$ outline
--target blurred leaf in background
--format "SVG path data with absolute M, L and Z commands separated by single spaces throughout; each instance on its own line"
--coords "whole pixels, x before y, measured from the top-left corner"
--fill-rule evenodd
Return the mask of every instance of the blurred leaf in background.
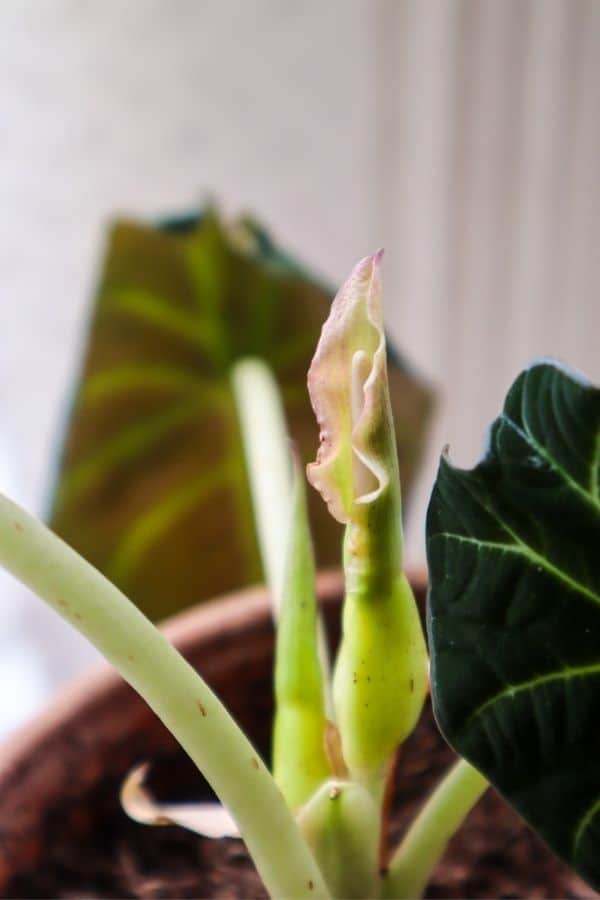
M 195 603 L 262 579 L 241 441 L 230 383 L 231 367 L 244 356 L 260 357 L 270 364 L 280 385 L 291 434 L 305 462 L 312 458 L 319 440 L 306 389 L 306 373 L 334 292 L 276 247 L 259 225 L 247 219 L 226 226 L 211 209 L 200 215 L 169 222 L 159 228 L 123 220 L 113 225 L 94 307 L 83 370 L 66 434 L 50 515 L 51 527 L 119 586 L 155 621 Z M 431 393 L 392 355 L 389 375 L 403 486 L 407 493 L 417 470 L 431 408 Z M 311 512 L 319 566 L 339 565 L 341 533 L 316 496 L 311 497 Z

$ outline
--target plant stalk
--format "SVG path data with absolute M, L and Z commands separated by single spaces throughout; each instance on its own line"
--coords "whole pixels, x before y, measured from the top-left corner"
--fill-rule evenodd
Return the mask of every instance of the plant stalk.
M 292 480 L 291 449 L 281 400 L 276 381 L 267 365 L 258 358 L 241 359 L 233 368 L 231 378 L 234 397 L 239 419 L 253 504 L 256 527 L 265 576 L 273 597 L 274 614 L 277 619 L 281 595 L 284 563 L 292 502 Z
M 266 580 L 272 596 L 274 617 L 277 621 L 281 604 L 291 511 L 293 502 L 292 479 L 292 448 L 286 425 L 285 415 L 277 383 L 268 365 L 260 359 L 249 357 L 239 361 L 233 368 L 231 377 L 232 387 L 240 424 L 253 505 L 255 521 Z M 317 615 L 317 638 L 323 676 L 325 706 L 328 717 L 333 720 L 334 715 L 330 687 L 330 663 L 327 643 L 322 617 Z
M 393 856 L 384 883 L 382 896 L 396 900 L 413 900 L 422 896 L 433 870 L 445 851 L 448 842 L 472 808 L 489 786 L 485 777 L 461 758 L 451 769 L 436 788 L 409 829 Z
M 35 592 L 92 642 L 125 679 L 142 696 L 191 757 L 235 819 L 265 885 L 272 898 L 328 898 L 328 892 L 319 869 L 275 782 L 252 746 L 210 688 L 144 615 L 109 581 L 41 523 L 10 500 L 0 495 L 0 564 Z
M 331 774 L 325 743 L 327 724 L 325 712 L 323 674 L 319 656 L 314 564 L 302 472 L 296 471 L 294 481 L 294 494 L 289 526 L 281 607 L 277 630 L 274 674 L 275 708 L 272 749 L 272 769 L 274 777 L 291 809 L 297 811 Z
M 359 783 L 332 779 L 321 786 L 299 812 L 299 821 L 319 864 L 333 897 L 345 900 L 362 900 L 378 896 L 378 849 L 379 809 L 368 790 Z

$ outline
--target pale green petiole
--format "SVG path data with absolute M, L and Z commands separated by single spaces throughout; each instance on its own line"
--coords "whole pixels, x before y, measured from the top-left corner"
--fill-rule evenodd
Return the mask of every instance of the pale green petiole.
M 292 492 L 290 441 L 288 436 L 282 404 L 277 384 L 268 366 L 259 359 L 247 358 L 241 360 L 232 368 L 231 380 L 242 436 L 260 549 L 267 582 L 271 590 L 276 614 L 280 603 L 283 572 L 283 562 L 286 548 Z
M 296 468 L 282 588 L 282 601 L 277 631 L 275 669 L 275 711 L 273 746 L 273 774 L 291 809 L 297 810 L 331 774 L 325 750 L 326 717 L 323 675 L 318 646 L 314 562 L 307 514 L 304 484 L 300 473 Z
M 407 900 L 421 897 L 433 870 L 442 856 L 450 839 L 460 826 L 466 816 L 488 787 L 486 778 L 462 758 L 453 766 L 434 791 L 411 826 L 393 856 L 384 883 L 383 897 L 399 900 Z
M 271 592 L 274 618 L 278 618 L 281 603 L 292 499 L 292 453 L 280 391 L 270 368 L 263 360 L 251 357 L 240 360 L 233 368 L 231 378 L 233 393 L 239 420 L 250 487 L 256 527 L 266 580 Z M 330 665 L 325 632 L 321 617 L 317 616 L 318 649 L 322 668 L 326 710 L 329 718 L 333 718 L 329 673 Z
M 117 588 L 41 523 L 11 501 L 0 495 L 0 564 L 29 587 L 88 638 L 142 696 L 197 765 L 235 819 L 269 894 L 277 898 L 329 897 L 328 891 L 310 850 L 273 779 L 257 753 L 209 687 L 151 623 Z

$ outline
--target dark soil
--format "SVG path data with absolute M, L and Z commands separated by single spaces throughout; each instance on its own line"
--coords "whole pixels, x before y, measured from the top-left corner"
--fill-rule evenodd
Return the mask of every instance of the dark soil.
M 47 848 L 44 861 L 36 870 L 19 876 L 11 883 L 6 896 L 18 898 L 109 898 L 261 898 L 267 896 L 240 840 L 211 841 L 174 827 L 147 828 L 130 821 L 118 807 L 118 781 L 106 780 L 90 796 L 73 801 L 47 822 Z M 514 898 L 592 898 L 597 896 L 561 864 L 493 791 L 489 792 L 469 816 L 434 875 L 426 896 L 433 898 Z M 424 793 L 452 761 L 452 754 L 439 736 L 429 707 L 417 730 L 405 746 L 397 771 L 395 811 L 392 827 L 395 839 L 414 815 Z M 177 752 L 158 760 L 150 780 L 154 791 L 168 799 L 206 799 L 208 788 L 185 756 Z

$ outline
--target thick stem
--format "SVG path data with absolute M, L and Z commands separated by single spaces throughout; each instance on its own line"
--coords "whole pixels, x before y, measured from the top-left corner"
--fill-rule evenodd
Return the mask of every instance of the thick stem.
M 450 839 L 462 823 L 466 816 L 488 787 L 485 777 L 464 760 L 459 760 L 447 774 L 427 801 L 392 857 L 388 873 L 384 882 L 383 896 L 397 900 L 421 897 L 433 870 L 442 856 Z
M 378 847 L 379 808 L 366 788 L 358 783 L 332 780 L 323 784 L 299 813 L 299 821 L 319 864 L 333 897 L 345 900 L 370 898 L 377 895 L 378 881 L 377 853 Z
M 268 891 L 274 897 L 328 897 L 328 892 L 317 865 L 278 788 L 257 753 L 208 686 L 142 613 L 110 582 L 42 524 L 11 501 L 0 495 L 0 564 L 39 595 L 92 642 L 149 704 L 197 765 L 235 819 Z

